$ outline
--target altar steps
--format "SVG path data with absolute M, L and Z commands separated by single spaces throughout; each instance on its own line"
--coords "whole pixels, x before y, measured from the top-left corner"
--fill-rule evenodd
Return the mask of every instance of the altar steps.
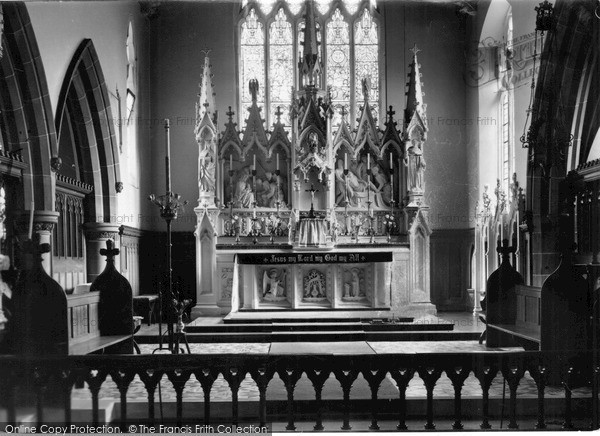
M 470 332 L 434 331 L 378 332 L 349 331 L 304 331 L 300 332 L 231 332 L 217 333 L 213 332 L 207 333 L 187 333 L 188 343 L 260 343 L 283 342 L 339 342 L 362 341 L 452 341 L 475 340 L 479 339 L 479 334 Z M 156 336 L 136 336 L 137 343 L 156 343 Z
M 207 333 L 211 332 L 221 334 L 221 333 L 240 332 L 248 333 L 253 332 L 278 332 L 317 331 L 363 331 L 367 332 L 394 331 L 442 331 L 453 330 L 453 325 L 448 323 L 429 324 L 405 322 L 403 323 L 380 323 L 358 322 L 318 322 L 302 323 L 296 322 L 292 323 L 282 322 L 267 322 L 263 323 L 236 323 L 205 325 L 188 325 L 186 329 L 187 333 Z

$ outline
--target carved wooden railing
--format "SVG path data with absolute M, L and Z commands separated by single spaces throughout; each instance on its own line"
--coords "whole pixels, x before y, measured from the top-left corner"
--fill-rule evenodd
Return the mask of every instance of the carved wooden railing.
M 231 424 L 239 424 L 238 391 L 247 374 L 251 376 L 259 390 L 258 415 L 260 426 L 267 425 L 267 387 L 276 373 L 283 382 L 287 393 L 287 430 L 295 430 L 295 407 L 294 392 L 296 384 L 304 373 L 312 383 L 315 393 L 315 430 L 323 430 L 322 389 L 332 373 L 339 382 L 343 392 L 343 406 L 342 429 L 351 430 L 350 403 L 353 383 L 361 373 L 371 389 L 371 430 L 379 430 L 378 391 L 381 383 L 388 374 L 396 382 L 398 389 L 397 430 L 407 430 L 407 420 L 415 418 L 407 415 L 406 389 L 416 373 L 426 387 L 426 406 L 425 429 L 436 428 L 434 387 L 444 372 L 454 386 L 454 421 L 451 429 L 463 429 L 461 390 L 464 382 L 472 372 L 481 385 L 481 429 L 490 429 L 489 391 L 496 375 L 504 376 L 509 389 L 508 412 L 508 429 L 519 429 L 517 409 L 517 387 L 527 371 L 537 384 L 537 429 L 546 428 L 545 391 L 548 382 L 552 377 L 559 376 L 564 390 L 563 428 L 573 428 L 575 422 L 571 390 L 574 386 L 591 386 L 591 401 L 585 406 L 586 410 L 576 410 L 586 421 L 581 429 L 598 428 L 598 377 L 600 369 L 592 353 L 566 356 L 558 353 L 511 351 L 484 351 L 467 353 L 384 354 L 372 355 L 199 355 L 96 355 L 25 359 L 12 356 L 0 356 L 0 385 L 2 389 L 1 405 L 7 408 L 7 424 L 16 424 L 18 395 L 24 391 L 24 384 L 28 383 L 36 399 L 37 423 L 44 423 L 44 408 L 50 402 L 57 406 L 57 393 L 65 407 L 64 424 L 71 425 L 70 393 L 74 385 L 86 382 L 91 392 L 93 425 L 99 425 L 99 392 L 108 375 L 116 382 L 120 394 L 120 426 L 127 432 L 127 390 L 134 377 L 138 375 L 148 393 L 148 408 L 147 423 L 152 426 L 155 421 L 155 393 L 161 378 L 166 375 L 176 392 L 176 419 L 178 426 L 183 424 L 184 387 L 193 374 L 202 386 L 204 397 L 203 424 L 211 424 L 211 387 L 220 374 L 226 380 L 231 391 Z

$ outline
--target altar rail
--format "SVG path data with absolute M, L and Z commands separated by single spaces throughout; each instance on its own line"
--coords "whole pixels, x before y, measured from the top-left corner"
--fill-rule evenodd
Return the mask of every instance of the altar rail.
M 116 356 L 98 355 L 24 359 L 12 356 L 0 356 L 0 385 L 3 393 L 0 401 L 7 409 L 8 425 L 16 422 L 18 397 L 27 381 L 35 394 L 38 425 L 45 422 L 44 407 L 48 404 L 49 386 L 56 402 L 56 393 L 61 393 L 65 411 L 64 424 L 71 425 L 70 391 L 75 383 L 87 382 L 92 396 L 94 426 L 99 424 L 99 391 L 107 376 L 111 376 L 120 391 L 120 426 L 127 432 L 127 389 L 137 374 L 145 386 L 148 396 L 148 425 L 155 423 L 154 393 L 161 378 L 166 375 L 176 393 L 176 418 L 178 426 L 185 423 L 183 413 L 184 389 L 192 373 L 202 385 L 204 396 L 203 424 L 211 424 L 210 389 L 220 373 L 228 383 L 231 393 L 231 420 L 235 426 L 239 422 L 238 389 L 248 373 L 259 389 L 258 415 L 260 426 L 267 425 L 267 386 L 276 373 L 283 382 L 287 392 L 287 430 L 295 430 L 295 385 L 304 373 L 312 383 L 315 391 L 315 430 L 323 429 L 322 401 L 321 396 L 324 383 L 333 373 L 342 387 L 344 407 L 342 429 L 350 430 L 350 402 L 352 385 L 361 372 L 371 389 L 371 430 L 378 430 L 378 388 L 388 373 L 397 384 L 399 391 L 397 415 L 399 430 L 407 429 L 407 409 L 406 388 L 416 373 L 422 379 L 426 388 L 426 429 L 435 429 L 434 387 L 444 372 L 454 385 L 454 422 L 451 429 L 462 429 L 461 388 L 466 378 L 473 372 L 481 386 L 481 429 L 490 428 L 489 391 L 493 379 L 498 373 L 505 377 L 509 393 L 508 407 L 509 429 L 519 429 L 517 410 L 517 387 L 527 371 L 537 384 L 537 429 L 545 429 L 545 388 L 550 376 L 559 373 L 564 390 L 563 428 L 574 428 L 574 411 L 586 422 L 578 421 L 581 429 L 598 428 L 598 378 L 600 367 L 591 352 L 572 356 L 534 351 L 483 351 L 467 353 L 390 354 L 352 356 L 342 355 L 123 355 Z M 591 386 L 591 394 L 584 409 L 573 410 L 571 389 L 577 386 Z

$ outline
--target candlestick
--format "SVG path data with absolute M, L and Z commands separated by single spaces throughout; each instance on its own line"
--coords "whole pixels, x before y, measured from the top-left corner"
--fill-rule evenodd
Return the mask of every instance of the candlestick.
M 171 179 L 170 156 L 170 123 L 169 119 L 165 119 L 164 122 L 166 146 L 166 155 L 165 159 L 166 173 L 166 189 L 167 193 L 171 192 Z

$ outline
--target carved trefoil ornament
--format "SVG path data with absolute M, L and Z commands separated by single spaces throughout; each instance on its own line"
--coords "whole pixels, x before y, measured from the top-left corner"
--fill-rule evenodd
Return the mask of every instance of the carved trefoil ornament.
M 303 301 L 308 302 L 321 302 L 327 300 L 326 291 L 326 281 L 325 274 L 315 269 L 311 269 L 303 279 Z

